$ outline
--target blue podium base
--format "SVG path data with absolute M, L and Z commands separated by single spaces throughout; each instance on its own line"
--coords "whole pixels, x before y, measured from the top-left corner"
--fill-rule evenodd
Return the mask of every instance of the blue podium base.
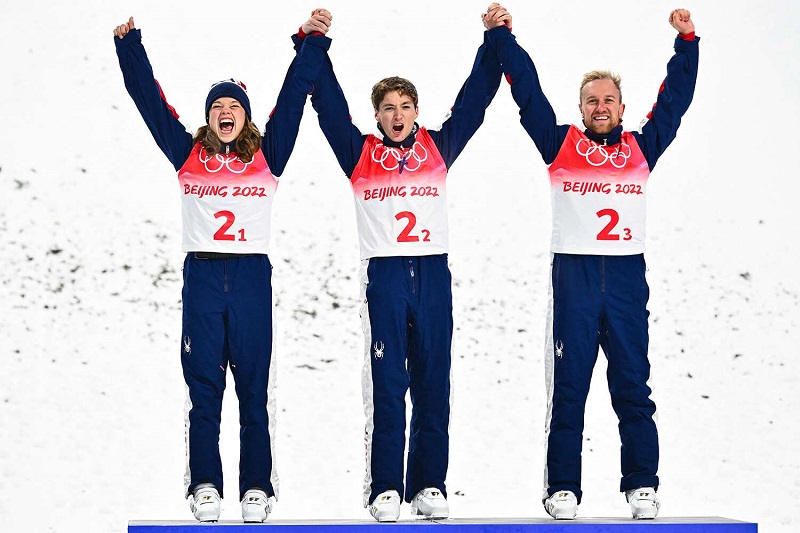
M 402 520 L 395 523 L 380 523 L 370 520 L 359 521 L 347 520 L 294 520 L 290 521 L 268 520 L 262 524 L 246 524 L 240 521 L 222 521 L 215 523 L 207 523 L 171 521 L 130 521 L 128 528 L 128 533 L 199 533 L 203 532 L 230 533 L 253 532 L 253 528 L 268 528 L 270 532 L 283 533 L 386 533 L 388 528 L 394 533 L 427 533 L 435 530 L 442 533 L 441 527 L 446 525 L 448 533 L 688 533 L 757 533 L 757 524 L 716 517 L 659 518 L 654 520 L 636 521 L 632 519 L 619 519 L 591 518 L 568 521 L 557 521 L 550 519 L 486 519 Z

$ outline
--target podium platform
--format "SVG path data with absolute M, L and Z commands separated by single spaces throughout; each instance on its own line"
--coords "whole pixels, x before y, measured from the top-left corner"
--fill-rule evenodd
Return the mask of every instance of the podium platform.
M 660 517 L 654 520 L 640 520 L 611 518 L 587 518 L 568 521 L 557 521 L 550 519 L 491 519 L 401 520 L 395 523 L 378 523 L 372 520 L 293 520 L 289 521 L 269 520 L 261 524 L 246 524 L 240 521 L 220 521 L 216 523 L 204 523 L 185 521 L 129 521 L 128 533 L 253 533 L 254 528 L 265 528 L 271 533 L 393 533 L 613 533 L 758 533 L 757 524 L 718 517 L 696 517 L 676 518 Z

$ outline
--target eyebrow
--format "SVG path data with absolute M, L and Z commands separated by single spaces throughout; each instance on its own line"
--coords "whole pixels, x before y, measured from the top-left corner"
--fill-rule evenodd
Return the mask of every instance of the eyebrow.
M 408 101 L 406 102 L 401 102 L 396 104 L 392 103 L 381 104 L 379 108 L 380 110 L 397 107 L 414 107 L 414 105 L 412 101 Z
M 606 100 L 610 99 L 614 100 L 618 100 L 618 97 L 615 95 L 608 94 L 610 95 L 599 96 L 593 95 L 589 95 L 584 98 L 585 101 L 602 99 Z

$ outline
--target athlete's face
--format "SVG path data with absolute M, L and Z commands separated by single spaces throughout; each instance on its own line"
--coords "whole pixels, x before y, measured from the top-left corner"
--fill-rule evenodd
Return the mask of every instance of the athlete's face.
M 375 113 L 375 117 L 382 127 L 387 136 L 393 141 L 398 142 L 403 140 L 411 134 L 415 120 L 418 116 L 418 110 L 414 104 L 412 99 L 407 95 L 401 95 L 397 90 L 386 94 Z
M 209 111 L 209 127 L 223 142 L 227 143 L 232 141 L 237 138 L 244 126 L 246 121 L 246 112 L 238 100 L 228 97 L 221 97 L 213 102 Z
M 581 102 L 579 106 L 582 116 L 584 125 L 592 132 L 600 134 L 606 134 L 610 132 L 621 122 L 625 106 L 621 102 L 620 92 L 613 81 L 609 79 L 599 79 L 587 83 L 581 91 Z

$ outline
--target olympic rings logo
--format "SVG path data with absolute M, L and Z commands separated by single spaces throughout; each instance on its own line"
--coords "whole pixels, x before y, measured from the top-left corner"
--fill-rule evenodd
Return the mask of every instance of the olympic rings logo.
M 427 160 L 428 156 L 428 152 L 419 142 L 415 142 L 411 149 L 404 154 L 399 149 L 392 147 L 387 147 L 382 144 L 377 145 L 373 150 L 371 155 L 373 162 L 380 163 L 384 170 L 391 171 L 397 169 L 400 165 L 402 161 L 405 166 L 404 169 L 411 172 L 418 170 L 423 162 Z M 417 164 L 412 167 L 412 161 Z
M 206 170 L 211 173 L 219 172 L 224 167 L 233 173 L 238 174 L 245 172 L 247 168 L 253 161 L 243 162 L 236 156 L 217 154 L 213 156 L 208 156 L 206 150 L 202 148 L 199 154 L 199 159 L 204 165 Z
M 581 138 L 576 145 L 576 150 L 579 155 L 584 156 L 590 165 L 598 167 L 603 165 L 608 161 L 616 168 L 620 169 L 624 167 L 632 153 L 629 145 L 620 141 L 619 147 L 615 148 L 613 153 L 609 153 L 606 146 L 602 146 L 588 139 Z M 588 144 L 584 151 L 582 148 L 583 142 Z

